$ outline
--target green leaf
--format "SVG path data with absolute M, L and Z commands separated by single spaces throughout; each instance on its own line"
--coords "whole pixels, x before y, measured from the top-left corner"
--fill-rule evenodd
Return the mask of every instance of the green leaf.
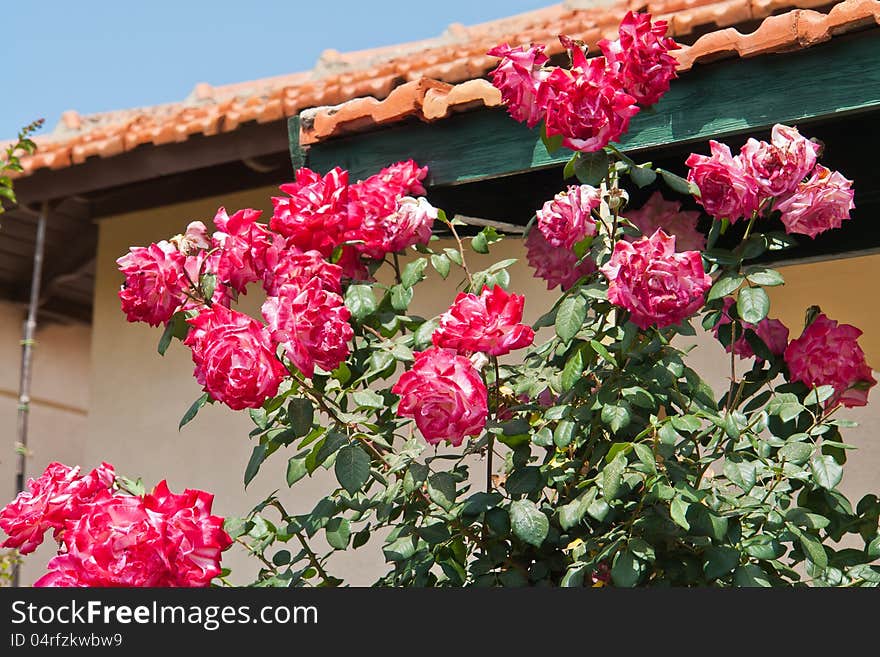
M 286 480 L 289 487 L 304 477 L 308 472 L 305 457 L 293 457 L 289 459 L 286 474 Z
M 657 174 L 653 169 L 646 165 L 642 165 L 640 166 L 631 166 L 628 173 L 633 182 L 640 188 L 643 188 L 651 184 L 655 181 Z
M 547 152 L 551 155 L 560 149 L 562 145 L 563 138 L 561 134 L 552 136 L 548 136 L 546 130 L 546 124 L 542 122 L 540 134 L 541 138 Z
M 794 507 L 787 510 L 785 514 L 785 520 L 794 524 L 811 529 L 821 529 L 830 525 L 830 520 L 821 515 L 809 512 L 809 510 L 801 507 Z
M 704 553 L 704 563 L 703 570 L 707 578 L 711 580 L 717 579 L 725 575 L 734 570 L 739 562 L 740 555 L 739 551 L 734 548 L 725 546 L 708 546 Z
M 431 500 L 447 511 L 454 505 L 456 497 L 456 484 L 454 478 L 447 472 L 438 472 L 429 477 L 427 483 L 428 494 Z
M 773 286 L 784 285 L 784 279 L 778 271 L 771 269 L 760 268 L 760 269 L 754 270 L 746 274 L 747 279 L 752 283 L 756 285 L 772 287 Z
M 182 428 L 182 427 L 194 419 L 199 410 L 209 401 L 209 393 L 204 393 L 193 403 L 185 413 L 179 423 L 179 432 Z
M 255 446 L 252 453 L 245 470 L 244 479 L 245 488 L 251 482 L 258 472 L 261 465 L 267 456 L 268 445 L 259 444 Z
M 778 453 L 780 458 L 786 462 L 796 465 L 802 465 L 809 460 L 813 450 L 813 445 L 797 442 L 791 442 L 784 445 L 780 448 Z
M 723 472 L 726 477 L 741 488 L 747 493 L 753 489 L 756 483 L 756 464 L 748 461 L 736 461 L 731 458 L 724 463 Z
M 175 337 L 181 340 L 186 337 L 190 326 L 187 322 L 187 315 L 183 312 L 176 312 L 168 322 L 159 341 L 157 349 L 159 354 L 164 356 L 171 341 Z
M 816 566 L 821 569 L 827 568 L 828 564 L 828 557 L 824 547 L 818 539 L 810 534 L 793 528 L 789 526 L 791 530 L 797 537 L 802 548 L 808 559 Z
M 216 289 L 217 279 L 216 275 L 211 273 L 207 273 L 202 275 L 199 283 L 202 293 L 204 299 L 208 300 L 212 300 Z
M 425 277 L 424 272 L 428 263 L 427 259 L 423 258 L 419 258 L 407 264 L 403 270 L 401 277 L 401 281 L 404 286 L 411 288 L 419 282 Z
M 662 168 L 655 169 L 662 177 L 664 181 L 670 188 L 679 193 L 699 197 L 700 193 L 698 187 L 694 184 L 689 182 L 685 179 Z
M 486 237 L 481 231 L 471 239 L 471 246 L 474 251 L 481 254 L 488 254 L 489 252 L 488 242 Z
M 622 475 L 625 469 L 627 461 L 626 457 L 622 455 L 616 458 L 603 468 L 603 497 L 607 500 L 615 499 L 620 489 L 622 481 Z
M 516 497 L 522 495 L 527 495 L 538 490 L 542 487 L 543 482 L 539 468 L 534 466 L 526 466 L 526 467 L 512 471 L 505 482 L 505 488 L 510 496 Z
M 877 536 L 870 542 L 866 548 L 866 552 L 870 558 L 875 559 L 880 558 L 880 536 Z
M 597 494 L 597 488 L 590 488 L 574 500 L 558 508 L 559 521 L 562 528 L 567 531 L 576 525 L 581 522 L 588 509 L 595 499 Z
M 341 448 L 337 454 L 334 469 L 338 481 L 349 494 L 353 495 L 360 490 L 370 477 L 370 459 L 366 452 L 358 445 L 350 444 Z
M 843 469 L 831 455 L 816 455 L 811 459 L 810 464 L 814 482 L 825 489 L 832 490 L 842 481 Z
M 604 360 L 617 368 L 617 361 L 604 345 L 596 340 L 590 340 L 590 347 Z
M 371 286 L 367 285 L 350 285 L 345 293 L 345 304 L 354 319 L 360 320 L 373 313 L 376 309 L 376 303 Z
M 525 499 L 512 502 L 510 506 L 510 517 L 513 532 L 520 540 L 539 548 L 547 536 L 549 529 L 549 521 L 547 517 L 531 500 Z
M 603 407 L 601 413 L 601 420 L 608 425 L 615 434 L 630 424 L 630 413 L 628 405 L 623 404 L 619 405 L 608 404 Z
M 338 550 L 343 550 L 347 548 L 351 534 L 351 529 L 350 520 L 343 518 L 331 518 L 325 527 L 325 534 L 328 544 L 332 547 Z
M 367 389 L 354 392 L 351 396 L 357 407 L 362 408 L 379 409 L 384 407 L 384 397 L 372 390 Z
M 301 437 L 306 435 L 311 431 L 314 418 L 314 410 L 311 400 L 304 398 L 292 398 L 289 403 L 287 409 L 288 420 L 292 429 L 297 437 Z
M 707 301 L 711 301 L 715 299 L 727 296 L 738 289 L 742 284 L 744 280 L 742 276 L 734 274 L 725 274 L 716 281 L 710 290 L 707 297 Z
M 414 337 L 414 342 L 413 347 L 416 349 L 421 349 L 429 347 L 432 343 L 432 338 L 433 332 L 439 327 L 439 322 L 433 319 L 424 322 L 415 332 Z
M 560 381 L 563 393 L 569 390 L 580 380 L 584 368 L 583 353 L 582 349 L 577 349 L 571 357 L 567 361 L 562 371 Z
M 621 587 L 633 587 L 637 585 L 642 575 L 644 569 L 644 565 L 628 548 L 616 553 L 611 571 L 612 580 L 615 585 Z
M 767 316 L 770 306 L 769 297 L 762 288 L 746 287 L 741 290 L 738 296 L 737 303 L 737 311 L 740 317 L 744 322 L 756 325 Z
M 448 257 L 443 254 L 435 254 L 431 256 L 431 263 L 433 267 L 441 277 L 441 278 L 446 279 L 449 274 L 451 265 Z
M 575 153 L 567 162 L 563 170 L 563 178 L 567 179 L 571 178 L 575 176 L 574 167 L 579 153 Z
M 577 427 L 576 423 L 570 420 L 559 421 L 553 433 L 553 441 L 557 447 L 564 448 L 570 444 L 574 438 Z
M 690 531 L 690 525 L 686 517 L 689 505 L 685 500 L 677 496 L 672 499 L 670 506 L 670 516 L 675 523 L 687 531 Z
M 734 580 L 737 587 L 770 587 L 771 585 L 766 573 L 757 565 L 753 564 L 748 564 L 737 568 Z
M 580 183 L 597 187 L 608 173 L 609 165 L 609 158 L 607 154 L 604 150 L 589 152 L 579 152 L 576 156 L 575 162 L 573 167 L 575 175 Z
M 587 301 L 582 297 L 578 295 L 566 298 L 560 305 L 557 312 L 555 326 L 556 334 L 566 343 L 570 341 L 582 327 L 587 313 Z
M 785 553 L 785 548 L 774 537 L 767 535 L 757 535 L 749 539 L 743 541 L 743 546 L 748 555 L 758 559 L 767 560 L 772 560 L 777 559 Z
M 396 285 L 391 288 L 391 304 L 394 309 L 398 311 L 406 311 L 414 295 L 414 291 L 411 287 L 407 287 L 403 285 Z
M 252 522 L 244 518 L 238 517 L 227 517 L 224 522 L 224 529 L 229 536 L 234 540 L 250 531 Z

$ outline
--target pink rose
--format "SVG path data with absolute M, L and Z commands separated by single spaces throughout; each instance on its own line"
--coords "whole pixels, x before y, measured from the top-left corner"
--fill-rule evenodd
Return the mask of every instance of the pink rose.
M 602 40 L 598 44 L 608 62 L 609 66 L 622 83 L 623 89 L 641 105 L 649 106 L 655 103 L 668 91 L 671 79 L 676 77 L 677 60 L 667 53 L 679 48 L 673 39 L 666 37 L 667 25 L 666 21 L 657 21 L 652 24 L 650 14 L 630 12 L 626 14 L 619 27 L 619 39 L 614 41 Z
M 701 213 L 694 211 L 681 211 L 681 201 L 666 201 L 659 191 L 655 191 L 645 204 L 637 210 L 627 211 L 626 218 L 641 230 L 642 236 L 652 235 L 657 229 L 662 229 L 666 234 L 676 237 L 676 248 L 681 251 L 702 251 L 706 244 L 706 236 L 697 229 L 697 222 Z M 629 242 L 639 238 L 624 236 Z
M 27 491 L 20 492 L 15 499 L 0 510 L 0 527 L 9 536 L 1 545 L 6 548 L 17 548 L 22 555 L 32 552 L 42 543 L 46 531 L 52 528 L 56 540 L 60 540 L 66 523 L 75 520 L 83 513 L 83 509 L 98 492 L 111 488 L 116 477 L 113 466 L 105 463 L 85 475 L 80 475 L 80 467 L 71 468 L 56 461 L 49 464 L 39 478 L 27 480 Z
M 277 296 L 267 298 L 262 307 L 262 312 L 268 323 L 272 339 L 283 346 L 290 361 L 307 377 L 312 378 L 316 364 L 327 372 L 336 369 L 347 357 L 350 352 L 348 342 L 353 338 L 353 331 L 349 323 L 350 313 L 339 295 L 321 288 L 319 280 L 314 280 L 302 286 L 286 285 L 281 287 Z
M 690 169 L 686 178 L 698 187 L 701 195 L 696 199 L 705 209 L 707 213 L 718 219 L 727 218 L 733 223 L 743 217 L 750 218 L 759 205 L 758 184 L 745 170 L 739 157 L 733 157 L 728 146 L 710 139 L 711 156 L 692 154 L 686 159 L 686 164 Z
M 798 185 L 814 168 L 819 151 L 819 145 L 806 139 L 794 128 L 776 123 L 771 132 L 771 143 L 760 141 L 750 138 L 741 149 L 740 157 L 744 170 L 757 182 L 757 191 L 760 198 L 781 196 L 795 190 Z
M 552 246 L 570 249 L 578 242 L 589 236 L 596 236 L 596 222 L 591 216 L 591 211 L 600 205 L 600 192 L 590 185 L 571 185 L 566 191 L 558 193 L 553 199 L 547 201 L 536 214 L 538 227 L 546 239 Z
M 465 356 L 479 351 L 496 357 L 530 345 L 534 339 L 534 330 L 521 323 L 525 297 L 508 293 L 498 285 L 492 288 L 484 287 L 481 294 L 459 293 L 451 307 L 441 316 L 439 326 L 433 333 L 432 339 L 434 346 L 453 349 Z
M 289 373 L 277 358 L 266 327 L 248 316 L 220 305 L 215 305 L 208 309 L 203 309 L 198 316 L 188 320 L 192 328 L 183 343 L 191 347 L 197 381 L 212 398 L 225 404 L 235 410 L 260 407 L 266 399 L 275 395 L 281 380 Z
M 755 354 L 751 346 L 745 338 L 745 330 L 752 329 L 773 354 L 779 356 L 783 354 L 788 344 L 789 329 L 778 319 L 763 318 L 757 326 L 740 320 L 737 328 L 736 339 L 733 344 L 724 347 L 729 354 L 732 348 L 733 353 L 744 359 L 756 357 L 758 361 L 764 360 Z M 730 307 L 735 303 L 731 297 L 725 297 L 721 318 L 712 329 L 716 338 L 719 338 L 719 327 L 732 323 L 729 311 Z
M 185 292 L 190 286 L 184 274 L 185 257 L 174 246 L 165 240 L 147 247 L 131 247 L 129 253 L 117 259 L 118 268 L 125 276 L 125 280 L 118 294 L 122 308 L 129 322 L 144 321 L 154 327 L 167 322 L 182 304 L 185 297 Z
M 395 209 L 391 214 L 381 217 L 370 215 L 366 217 L 362 226 L 362 233 L 365 244 L 360 249 L 369 257 L 381 260 L 388 253 L 398 252 L 416 244 L 427 244 L 431 239 L 433 222 L 438 218 L 438 211 L 424 197 L 416 198 L 405 196 L 397 200 Z
M 399 416 L 413 418 L 426 441 L 435 445 L 445 440 L 458 447 L 466 436 L 477 436 L 484 428 L 488 413 L 487 399 L 488 393 L 482 378 L 469 359 L 450 350 L 435 347 L 415 354 L 415 362 L 411 370 L 404 372 L 391 390 L 401 398 L 396 412 Z
M 172 573 L 176 586 L 205 587 L 220 573 L 221 552 L 230 547 L 232 541 L 223 528 L 223 518 L 211 514 L 214 495 L 201 490 L 187 489 L 180 495 L 172 494 L 164 480 L 155 487 L 152 493 L 144 496 L 144 506 L 151 515 L 159 515 L 167 543 L 162 549 L 173 566 Z
M 264 288 L 268 295 L 274 296 L 282 286 L 290 284 L 298 286 L 303 286 L 313 279 L 318 279 L 324 289 L 338 294 L 342 293 L 342 268 L 325 260 L 317 250 L 303 251 L 294 246 L 289 246 L 286 239 L 279 235 L 275 235 L 272 246 L 266 250 L 262 267 Z
M 335 248 L 346 241 L 357 238 L 358 220 L 348 214 L 348 172 L 336 167 L 323 177 L 306 167 L 296 171 L 296 181 L 279 187 L 290 197 L 272 197 L 274 211 L 270 224 L 270 228 L 290 238 L 292 244 L 303 250 L 317 250 L 325 257 L 330 257 Z
M 582 50 L 565 39 L 562 44 L 569 44 L 574 66 L 569 70 L 557 68 L 551 72 L 539 93 L 538 102 L 546 104 L 546 132 L 548 136 L 563 135 L 562 144 L 576 151 L 591 152 L 600 150 L 610 142 L 618 140 L 627 129 L 630 118 L 639 112 L 635 99 L 622 89 L 619 81 L 607 67 L 605 57 L 595 57 L 587 60 Z
M 96 496 L 83 515 L 68 526 L 64 536 L 65 552 L 53 558 L 48 564 L 49 572 L 34 584 L 40 587 L 205 587 L 220 571 L 220 553 L 231 545 L 232 541 L 222 529 L 222 518 L 210 515 L 212 496 L 201 491 L 188 490 L 182 495 L 172 495 L 163 481 L 154 491 L 143 498 L 129 495 L 113 495 L 105 491 Z
M 518 122 L 525 122 L 529 128 L 534 128 L 544 117 L 545 105 L 537 101 L 539 89 L 550 74 L 550 70 L 542 67 L 549 59 L 544 53 L 545 46 L 537 44 L 512 48 L 504 43 L 488 51 L 488 55 L 501 58 L 498 67 L 490 73 L 493 85 L 500 90 L 511 117 Z
M 185 256 L 193 256 L 201 250 L 207 250 L 211 248 L 211 240 L 206 227 L 204 223 L 200 221 L 193 221 L 188 224 L 184 234 L 177 235 L 169 240 Z
M 840 324 L 821 313 L 803 332 L 801 336 L 790 343 L 783 354 L 789 369 L 791 381 L 800 381 L 810 387 L 829 385 L 834 387 L 835 392 L 826 402 L 826 408 L 839 404 L 850 407 L 867 405 L 868 389 L 876 384 L 871 368 L 866 363 L 864 354 L 857 341 L 862 331 L 852 325 Z
M 618 241 L 615 245 L 610 261 L 600 269 L 609 281 L 608 298 L 610 302 L 631 311 L 631 321 L 644 330 L 652 325 L 662 328 L 680 323 L 703 305 L 705 293 L 712 284 L 711 277 L 704 272 L 700 253 L 695 251 L 675 252 L 675 239 L 658 229 L 653 235 L 634 242 Z
M 257 221 L 261 217 L 262 211 L 250 209 L 239 210 L 230 217 L 222 206 L 215 215 L 214 222 L 219 231 L 214 233 L 214 243 L 219 249 L 214 271 L 217 275 L 219 282 L 230 286 L 243 295 L 248 284 L 262 279 L 262 265 L 265 260 L 265 253 L 272 242 L 272 235 L 267 226 Z
M 802 234 L 815 238 L 820 233 L 841 226 L 843 221 L 850 218 L 850 211 L 854 208 L 852 182 L 838 172 L 833 172 L 821 165 L 817 165 L 810 179 L 798 185 L 792 195 L 776 203 L 776 209 L 781 212 L 781 218 L 787 233 Z
M 556 247 L 549 243 L 539 229 L 531 229 L 525 240 L 525 246 L 527 250 L 527 260 L 530 266 L 534 268 L 537 276 L 547 282 L 547 290 L 552 289 L 558 285 L 564 290 L 569 288 L 576 283 L 579 279 L 596 271 L 596 264 L 588 257 L 578 264 L 579 258 L 571 249 Z
M 377 185 L 385 189 L 388 195 L 394 199 L 404 196 L 419 196 L 427 194 L 423 184 L 428 172 L 428 166 L 420 167 L 414 160 L 410 159 L 392 164 L 365 180 L 362 184 Z

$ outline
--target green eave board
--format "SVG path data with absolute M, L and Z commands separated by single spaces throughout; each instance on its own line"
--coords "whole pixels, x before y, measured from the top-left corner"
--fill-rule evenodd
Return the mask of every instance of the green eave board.
M 656 106 L 635 116 L 622 144 L 623 149 L 633 152 L 763 130 L 778 122 L 792 124 L 848 116 L 880 108 L 880 30 L 868 30 L 858 34 L 835 38 L 826 44 L 786 54 L 774 54 L 745 59 L 734 58 L 695 67 L 672 82 L 671 89 Z M 537 132 L 509 118 L 503 110 L 481 110 L 456 115 L 432 124 L 417 122 L 331 140 L 301 150 L 298 143 L 299 126 L 298 117 L 291 118 L 291 151 L 294 167 L 304 164 L 323 173 L 337 165 L 350 171 L 352 179 L 363 179 L 392 162 L 410 158 L 429 167 L 429 184 L 433 187 L 454 185 L 505 176 L 563 164 L 572 154 L 564 148 L 548 156 Z

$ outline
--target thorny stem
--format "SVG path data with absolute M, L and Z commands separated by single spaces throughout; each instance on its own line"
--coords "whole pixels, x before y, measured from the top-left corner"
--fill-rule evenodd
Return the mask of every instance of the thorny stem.
M 490 433 L 487 452 L 486 477 L 486 492 L 491 493 L 493 489 L 492 476 L 494 448 L 494 434 Z M 497 423 L 500 400 L 500 374 L 497 356 L 492 355 L 491 359 L 493 364 L 495 377 L 494 393 L 495 397 L 495 403 L 494 418 Z
M 319 575 L 326 584 L 330 584 L 330 579 L 327 573 L 321 565 L 316 554 L 313 551 L 308 544 L 305 538 L 300 531 L 296 531 L 296 535 L 303 548 L 307 553 L 311 563 L 317 571 Z
M 467 264 L 463 245 L 461 239 L 456 230 L 454 225 L 450 219 L 447 223 L 457 243 L 462 262 L 462 267 L 467 277 L 469 285 L 469 290 L 473 284 L 473 279 Z
M 393 256 L 393 266 L 395 273 L 395 277 L 397 284 L 401 284 L 402 281 L 398 253 L 394 251 Z
M 731 405 L 733 401 L 734 391 L 736 384 L 736 378 L 735 355 L 734 343 L 736 342 L 736 323 L 731 321 L 730 363 L 730 375 L 731 379 L 727 399 L 727 413 L 731 413 Z
M 271 563 L 260 553 L 253 549 L 253 547 L 249 545 L 239 537 L 234 540 L 241 545 L 251 554 L 255 556 L 266 566 L 273 571 L 277 568 Z
M 743 242 L 747 240 L 751 233 L 752 228 L 758 216 L 758 212 L 754 211 L 752 216 L 750 219 L 743 237 Z

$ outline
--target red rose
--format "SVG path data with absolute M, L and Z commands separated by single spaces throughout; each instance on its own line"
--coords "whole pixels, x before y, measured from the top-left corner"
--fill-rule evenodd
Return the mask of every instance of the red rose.
M 316 364 L 327 372 L 336 369 L 347 357 L 350 352 L 348 342 L 353 338 L 353 331 L 349 323 L 350 313 L 339 295 L 321 288 L 319 280 L 313 280 L 303 286 L 287 285 L 280 287 L 277 296 L 269 297 L 262 306 L 262 312 L 268 323 L 272 339 L 283 346 L 289 359 L 307 377 L 312 378 Z
M 212 398 L 225 404 L 235 410 L 260 407 L 266 399 L 275 395 L 282 379 L 288 372 L 277 358 L 267 330 L 262 324 L 243 314 L 216 304 L 188 321 L 193 327 L 184 341 L 186 345 L 191 347 L 193 360 L 195 364 L 195 377 Z
M 105 463 L 85 475 L 80 475 L 80 467 L 71 468 L 56 461 L 49 464 L 39 478 L 27 480 L 27 491 L 20 492 L 17 497 L 0 511 L 0 527 L 9 536 L 1 545 L 7 548 L 17 548 L 22 555 L 32 552 L 42 543 L 46 531 L 53 528 L 56 541 L 60 539 L 66 523 L 77 519 L 83 512 L 83 508 L 101 491 L 112 487 L 115 477 L 113 466 Z
M 457 354 L 453 351 L 435 347 L 416 354 L 415 362 L 411 370 L 403 373 L 391 391 L 401 397 L 397 411 L 398 416 L 413 418 L 426 441 L 431 444 L 438 444 L 445 440 L 458 447 L 466 435 L 477 436 L 484 428 L 488 414 L 487 401 L 487 390 L 481 377 L 468 358 Z
M 680 323 L 703 305 L 705 293 L 712 284 L 711 277 L 704 272 L 700 253 L 695 251 L 675 253 L 675 239 L 658 229 L 653 235 L 634 242 L 618 241 L 615 245 L 610 261 L 599 270 L 609 279 L 608 301 L 631 311 L 630 320 L 644 330 L 652 325 L 662 328 Z
M 520 323 L 522 319 L 524 300 L 523 296 L 507 293 L 500 285 L 492 288 L 485 287 L 479 296 L 463 292 L 458 294 L 452 306 L 441 316 L 439 326 L 432 335 L 434 346 L 454 349 L 464 355 L 480 352 L 496 356 L 507 354 L 512 350 L 529 346 L 534 341 L 534 332 L 530 327 Z
M 746 172 L 739 157 L 733 157 L 728 146 L 710 139 L 711 156 L 692 154 L 686 159 L 686 164 L 690 169 L 686 178 L 696 185 L 700 192 L 698 201 L 710 215 L 718 219 L 727 218 L 733 223 L 743 217 L 750 218 L 759 205 L 758 184 L 752 176 Z
M 175 246 L 165 240 L 147 247 L 131 247 L 129 253 L 116 260 L 120 270 L 125 276 L 125 281 L 118 294 L 121 304 L 129 322 L 144 321 L 154 327 L 167 322 L 182 304 L 185 298 L 185 292 L 190 286 L 184 274 L 185 257 Z
M 619 27 L 619 37 L 616 41 L 601 40 L 598 45 L 604 54 L 610 68 L 620 81 L 624 90 L 643 106 L 649 106 L 657 102 L 669 89 L 671 79 L 676 77 L 677 60 L 667 53 L 681 47 L 672 39 L 665 36 L 667 29 L 666 21 L 651 22 L 651 14 L 630 12 L 626 14 Z
M 852 325 L 840 324 L 821 313 L 803 332 L 800 337 L 792 341 L 785 350 L 784 357 L 789 369 L 791 381 L 800 381 L 810 387 L 826 385 L 833 385 L 835 392 L 826 402 L 826 408 L 839 403 L 847 407 L 863 406 L 867 404 L 868 389 L 876 384 L 871 368 L 866 363 L 864 353 L 856 341 L 863 332 Z

